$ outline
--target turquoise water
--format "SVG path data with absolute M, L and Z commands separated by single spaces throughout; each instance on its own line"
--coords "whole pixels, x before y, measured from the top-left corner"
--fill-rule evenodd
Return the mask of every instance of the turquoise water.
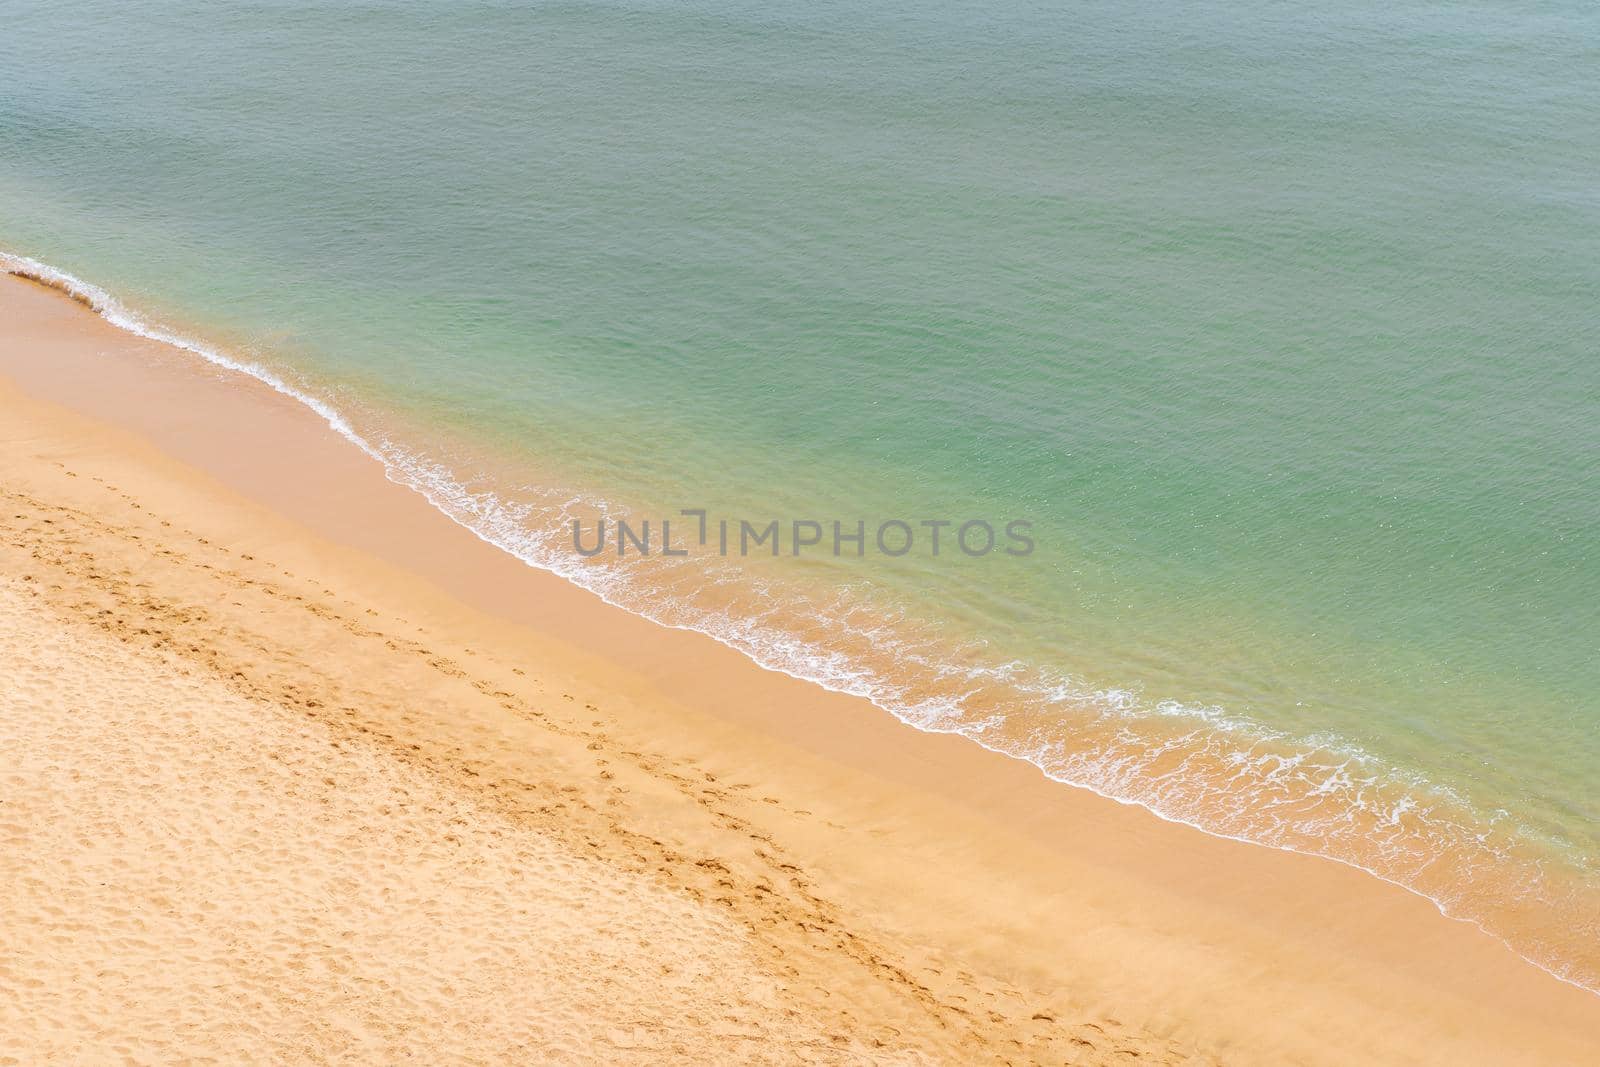
M 63 5 L 9 1 L 0 35 L 0 245 L 97 285 L 111 313 L 169 327 L 326 404 L 402 478 L 506 548 L 653 617 L 710 631 L 766 664 L 867 696 L 916 727 L 960 731 L 1049 773 L 1214 831 L 1349 861 L 1423 892 L 1563 976 L 1600 989 L 1600 696 L 1600 184 L 1600 13 L 1590 4 L 1383 3 L 1003 4 L 488 3 Z M 751 519 L 1031 521 L 1032 555 L 768 558 L 578 559 L 565 524 L 573 516 L 675 517 L 680 507 Z

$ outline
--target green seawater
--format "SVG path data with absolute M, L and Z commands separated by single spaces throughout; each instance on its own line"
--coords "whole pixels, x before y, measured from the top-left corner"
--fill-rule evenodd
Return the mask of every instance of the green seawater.
M 0 1 L 0 247 L 71 273 L 129 309 L 333 406 L 401 477 L 509 550 L 650 616 L 710 631 L 764 663 L 866 696 L 918 728 L 958 731 L 1080 784 L 1214 831 L 1352 862 L 1420 891 L 1573 982 L 1600 989 L 1600 337 L 1600 11 L 1592 3 L 1364 2 L 815 3 L 115 3 Z M 566 524 L 575 515 L 677 516 L 682 507 L 759 520 L 881 520 L 1030 521 L 1032 555 L 940 553 L 579 561 Z

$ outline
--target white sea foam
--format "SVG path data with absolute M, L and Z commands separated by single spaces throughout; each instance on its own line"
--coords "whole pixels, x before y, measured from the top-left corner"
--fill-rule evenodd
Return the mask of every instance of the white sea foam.
M 610 516 L 606 501 L 576 496 L 517 504 L 490 490 L 472 490 L 454 471 L 386 437 L 367 439 L 331 404 L 273 371 L 177 333 L 136 313 L 99 287 L 29 257 L 0 252 L 0 268 L 60 289 L 131 334 L 176 346 L 226 370 L 246 374 L 313 410 L 336 432 L 383 466 L 389 480 L 412 489 L 475 536 L 531 566 L 557 574 L 621 608 L 671 627 L 699 631 L 745 655 L 763 667 L 870 701 L 915 729 L 962 735 L 991 751 L 1031 763 L 1050 778 L 1221 837 L 1334 859 L 1429 898 L 1443 914 L 1474 923 L 1501 938 L 1466 891 L 1425 890 L 1424 875 L 1445 861 L 1465 872 L 1494 863 L 1518 865 L 1497 871 L 1504 892 L 1551 898 L 1538 861 L 1514 860 L 1509 854 L 1519 835 L 1502 811 L 1481 816 L 1458 794 L 1382 762 L 1344 739 L 1328 736 L 1295 738 L 1222 708 L 1170 700 L 1144 701 L 1134 689 L 1098 689 L 1015 660 L 995 662 L 948 657 L 937 647 L 910 642 L 881 614 L 861 625 L 862 606 L 842 592 L 818 613 L 894 666 L 893 677 L 847 654 L 765 621 L 762 611 L 708 610 L 682 600 L 653 599 L 623 568 L 583 566 L 558 538 L 575 515 Z M 1600 994 L 1600 974 L 1542 942 L 1508 946 L 1562 980 Z M 975 698 L 1002 686 L 1015 702 L 1000 710 L 974 708 Z M 712 584 L 744 581 L 731 571 L 703 575 Z M 1030 718 L 1055 728 L 1017 729 Z

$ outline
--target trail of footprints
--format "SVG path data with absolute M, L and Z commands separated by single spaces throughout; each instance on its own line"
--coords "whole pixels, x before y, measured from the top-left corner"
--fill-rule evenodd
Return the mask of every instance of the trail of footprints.
M 381 614 L 248 553 L 233 553 L 188 528 L 151 514 L 130 494 L 94 475 L 88 476 L 127 508 L 126 524 L 10 487 L 0 487 L 0 557 L 45 601 L 93 622 L 121 640 L 171 656 L 187 670 L 205 670 L 243 694 L 345 729 L 466 788 L 486 803 L 580 849 L 632 872 L 654 874 L 691 898 L 723 908 L 749 931 L 772 972 L 787 978 L 788 1014 L 810 1013 L 831 1020 L 841 1050 L 858 1034 L 887 1052 L 911 1030 L 929 1029 L 943 1039 L 936 1052 L 972 1062 L 1047 1063 L 1207 1062 L 1170 1041 L 1126 1029 L 1113 1019 L 1066 1024 L 1015 989 L 943 966 L 909 964 L 894 948 L 854 927 L 774 839 L 738 813 L 744 804 L 782 804 L 671 756 L 626 748 L 609 738 L 600 707 L 584 702 L 585 723 L 577 721 L 578 698 L 563 692 L 558 713 L 526 671 L 465 648 L 457 655 L 474 659 L 471 670 L 421 628 Z M 398 653 L 412 672 L 424 669 L 458 715 L 453 735 L 439 731 L 439 711 L 395 701 L 409 687 L 386 670 L 359 673 L 392 681 L 383 692 L 362 688 L 317 666 L 313 639 L 291 650 L 250 627 L 252 617 L 293 609 L 366 645 L 372 657 L 391 666 Z M 538 760 L 524 750 L 511 762 L 482 712 L 465 713 L 473 701 L 468 689 L 503 712 L 592 754 L 597 794 L 505 772 Z M 735 868 L 715 857 L 696 857 L 641 828 L 652 825 L 648 813 L 630 801 L 634 783 L 666 782 L 717 826 L 744 836 L 750 846 Z M 823 954 L 846 957 L 875 977 L 883 997 L 866 1007 L 835 1003 L 824 983 L 806 980 L 811 960 Z M 144 579 L 164 572 L 202 574 L 219 590 L 213 599 L 181 604 L 154 591 L 186 586 Z M 255 650 L 251 657 L 224 653 L 222 647 Z M 139 571 L 113 561 L 139 558 Z

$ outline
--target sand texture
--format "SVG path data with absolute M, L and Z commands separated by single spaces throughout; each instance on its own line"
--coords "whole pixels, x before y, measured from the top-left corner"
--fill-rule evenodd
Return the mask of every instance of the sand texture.
M 119 522 L 10 488 L 0 491 L 0 658 L 7 680 L 0 692 L 0 890 L 6 901 L 0 1012 L 0 1060 L 31 1062 L 934 1062 L 1019 1056 L 1080 1062 L 1201 1062 L 1176 1044 L 1102 1018 L 1044 1019 L 1023 992 L 968 975 L 933 988 L 904 968 L 895 946 L 852 927 L 831 902 L 812 896 L 803 871 L 738 816 L 745 788 L 608 743 L 601 721 L 556 720 L 538 709 L 552 697 L 506 668 L 440 645 L 404 620 L 379 617 L 267 562 L 225 550 L 86 473 L 81 482 Z M 652 835 L 663 805 L 722 848 L 697 856 Z

